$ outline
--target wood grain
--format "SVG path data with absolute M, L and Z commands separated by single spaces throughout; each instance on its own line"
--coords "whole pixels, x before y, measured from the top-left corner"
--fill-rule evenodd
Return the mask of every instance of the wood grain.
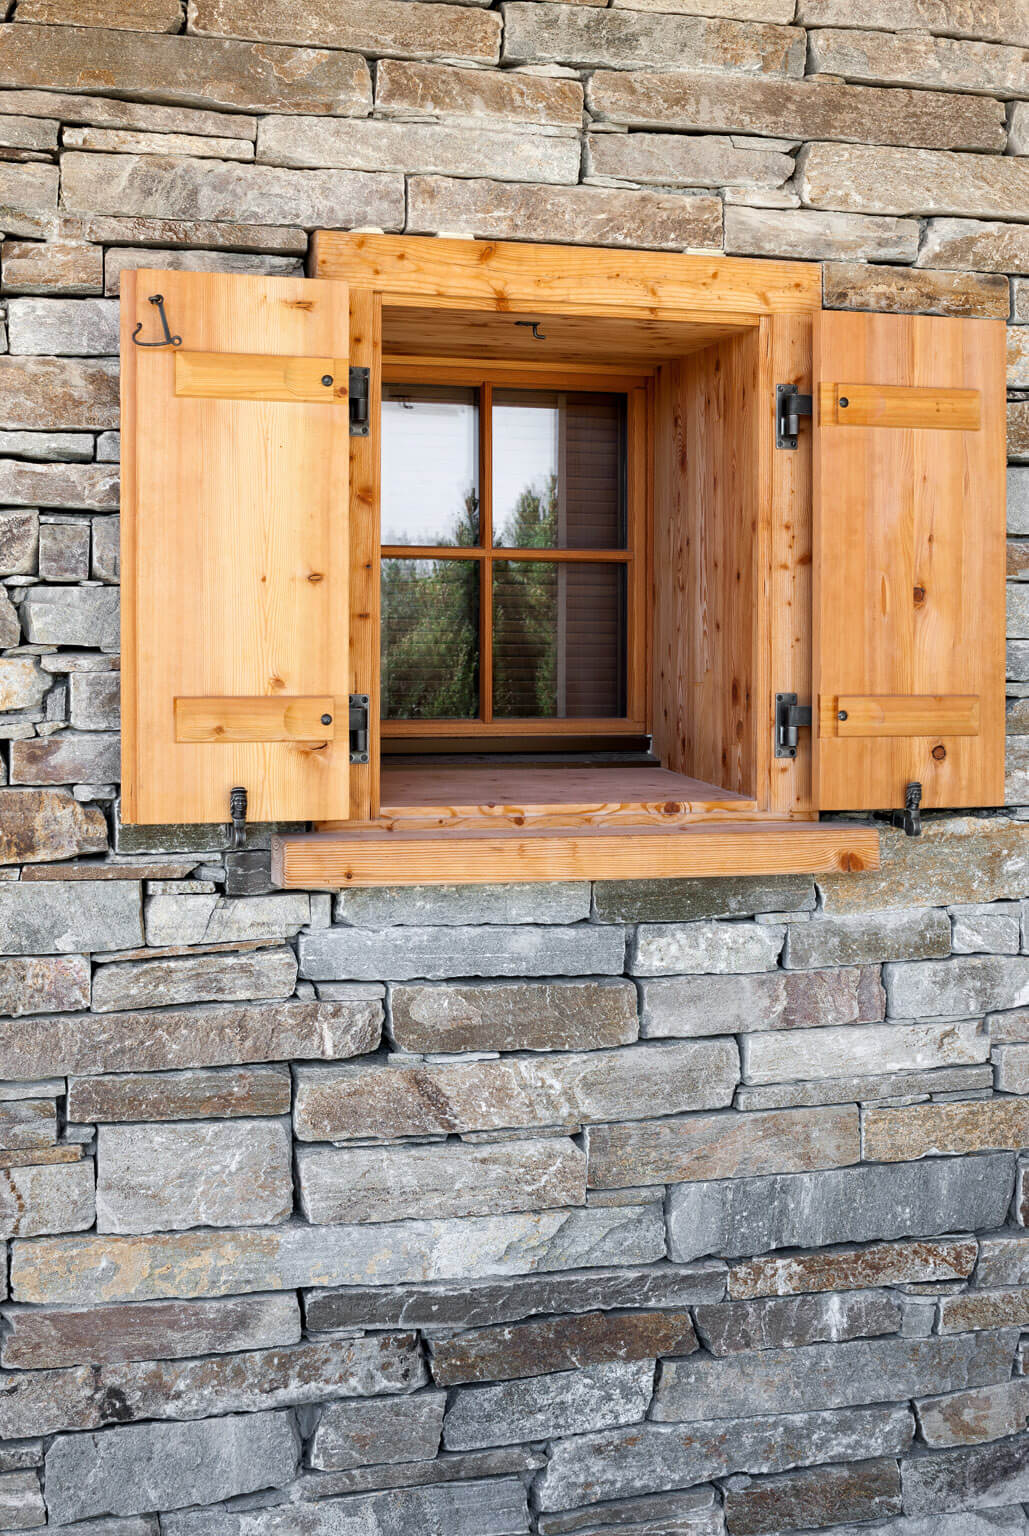
M 272 876 L 277 885 L 298 889 L 435 884 L 514 883 L 560 879 L 642 879 L 805 872 L 822 873 L 876 869 L 879 865 L 879 834 L 873 827 L 840 823 L 750 823 L 743 825 L 708 822 L 680 828 L 586 829 L 492 832 L 451 830 L 413 833 L 372 830 L 272 838 Z
M 819 390 L 819 416 L 823 425 L 968 431 L 979 431 L 981 424 L 981 396 L 979 390 L 832 382 L 821 382 Z
M 833 737 L 880 737 L 928 735 L 973 736 L 979 734 L 981 726 L 980 700 L 974 696 L 874 696 L 840 695 L 819 699 L 819 735 Z
M 391 304 L 499 311 L 528 316 L 561 313 L 677 321 L 752 324 L 757 315 L 777 312 L 812 312 L 821 306 L 821 270 L 818 264 L 523 243 L 354 233 L 319 229 L 312 238 L 312 272 L 314 276 L 341 279 L 389 293 Z
M 331 697 L 277 697 L 267 698 L 178 698 L 174 700 L 176 742 L 194 742 L 325 741 L 334 739 L 340 702 Z M 340 716 L 340 729 L 348 720 L 348 712 Z
M 328 404 L 346 400 L 348 392 L 348 364 L 340 359 L 190 352 L 175 352 L 175 395 L 183 398 L 288 401 Z
M 380 296 L 369 289 L 352 289 L 350 297 L 350 364 L 369 368 L 369 434 L 349 438 L 349 659 L 351 690 L 369 698 L 369 762 L 349 764 L 352 819 L 370 819 L 378 814 L 380 690 L 380 613 L 381 597 L 380 564 L 381 408 L 382 361 Z
M 828 700 L 852 696 L 966 696 L 980 701 L 980 733 L 869 737 L 814 735 L 815 799 L 821 810 L 902 806 L 907 782 L 921 782 L 925 807 L 991 806 L 1003 803 L 1004 609 L 1004 324 L 994 321 L 825 312 L 815 318 L 815 371 L 822 386 L 855 388 L 853 381 L 935 392 L 957 389 L 981 395 L 983 429 L 974 431 L 836 426 L 819 415 L 815 422 L 814 696 Z
M 760 415 L 758 333 L 746 332 L 662 368 L 657 378 L 655 427 L 653 728 L 655 752 L 666 767 L 751 797 L 756 793 L 758 765 L 757 729 L 758 641 L 764 620 L 765 590 L 757 577 L 762 556 L 758 483 Z
M 283 695 L 348 698 L 348 412 L 345 400 L 333 404 L 184 397 L 175 395 L 175 353 L 132 346 L 131 331 L 149 312 L 146 294 L 161 290 L 188 349 L 211 353 L 347 359 L 350 316 L 345 283 L 141 269 L 126 275 L 122 287 L 122 456 L 127 475 L 121 515 L 127 557 L 122 581 L 127 643 L 123 656 L 123 814 L 129 823 L 222 822 L 228 819 L 230 788 L 247 787 L 251 821 L 348 816 L 348 741 L 176 742 L 175 698 L 276 698 Z

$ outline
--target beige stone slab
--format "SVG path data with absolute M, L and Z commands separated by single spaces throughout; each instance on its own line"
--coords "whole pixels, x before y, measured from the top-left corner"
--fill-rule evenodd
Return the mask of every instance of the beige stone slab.
M 742 187 L 752 186 L 779 187 L 793 174 L 793 157 L 772 148 L 761 150 L 738 148 L 729 136 L 689 136 L 654 133 L 604 133 L 586 135 L 585 181 L 600 184 L 635 184 L 659 186 Z
M 863 31 L 849 26 L 841 29 L 823 28 L 810 32 L 808 70 L 815 74 L 828 74 L 863 83 L 977 92 L 1002 97 L 1018 96 L 1029 90 L 1029 61 L 1023 48 L 934 36 L 926 32 Z
M 863 1113 L 863 1145 L 865 1159 L 883 1162 L 901 1162 L 936 1155 L 964 1155 L 987 1150 L 1019 1149 L 1029 1145 L 1029 1100 L 998 1098 L 992 1100 L 945 1103 L 889 1108 L 866 1107 Z
M 799 0 L 797 21 L 813 27 L 841 26 L 889 31 L 923 30 L 944 35 L 1000 41 L 1025 46 L 1029 45 L 1029 23 L 1021 0 Z
M 252 162 L 254 158 L 254 144 L 250 139 L 213 138 L 181 133 L 163 133 L 87 127 L 65 127 L 63 142 L 65 149 L 144 155 L 181 155 L 196 158 L 209 158 L 229 161 Z
M 310 0 L 302 7 L 269 6 L 261 0 L 189 0 L 187 25 L 194 34 L 252 39 L 262 42 L 298 44 L 330 49 L 349 48 L 379 56 L 458 59 L 490 64 L 498 60 L 501 16 L 464 6 L 422 2 L 415 11 L 406 0 Z
M 805 139 L 834 140 L 959 149 L 1002 149 L 1007 138 L 1003 103 L 973 96 L 901 89 L 876 89 L 822 77 L 797 80 L 759 78 L 743 79 L 704 73 L 597 69 L 590 79 L 586 97 L 593 116 L 620 126 L 675 130 L 747 133 Z
M 149 132 L 185 133 L 204 136 L 248 138 L 252 141 L 256 136 L 256 118 L 247 115 L 168 106 L 152 102 L 135 102 L 109 97 L 83 95 L 49 90 L 14 89 L 0 91 L 0 113 L 55 118 L 66 124 L 87 124 L 98 128 L 139 129 Z
M 926 903 L 943 904 L 987 902 L 1023 896 L 1029 849 L 1029 823 L 1006 817 L 955 816 L 924 821 L 922 836 L 916 840 L 888 827 L 880 828 L 880 871 L 838 876 L 819 876 L 817 881 L 825 911 L 836 913 L 886 911 Z
M 0 1236 L 32 1238 L 47 1234 L 83 1231 L 93 1226 L 95 1218 L 94 1169 L 92 1160 L 65 1163 L 21 1165 L 0 1170 Z
M 944 1296 L 940 1302 L 940 1333 L 959 1333 L 971 1330 L 1029 1326 L 1029 1287 L 1006 1290 L 976 1290 L 953 1296 Z
M 812 143 L 802 150 L 798 162 L 798 176 L 802 198 L 812 207 L 898 215 L 945 215 L 1002 220 L 1009 217 L 1023 220 L 1029 203 L 1029 161 L 1010 156 L 973 155 L 934 150 Z
M 571 137 L 508 131 L 454 125 L 275 116 L 263 119 L 258 129 L 257 160 L 270 165 L 304 168 L 335 167 L 354 170 L 487 177 L 508 181 L 574 184 L 578 180 L 580 159 L 579 141 Z
M 612 0 L 613 7 L 641 11 L 721 17 L 739 20 L 781 23 L 790 23 L 794 20 L 795 0 Z
M 1007 360 L 1007 382 L 1009 388 L 1029 388 L 1029 327 L 1009 326 L 1007 332 L 1006 350 Z
M 752 1033 L 742 1037 L 743 1081 L 755 1084 L 834 1077 L 842 1073 L 870 1074 L 973 1064 L 988 1060 L 989 1042 L 978 1019 L 947 1022 L 865 1024 L 799 1032 Z
M 31 430 L 103 429 L 117 426 L 119 417 L 118 370 L 116 361 L 90 359 L 0 356 L 0 419 L 4 427 Z
M 408 181 L 407 231 L 413 233 L 461 232 L 480 237 L 669 250 L 722 248 L 721 202 L 716 196 L 689 196 L 593 187 L 552 187 L 508 184 L 494 181 L 415 176 Z
M 538 76 L 518 71 L 463 68 L 441 64 L 383 59 L 376 68 L 375 109 L 380 117 L 472 122 L 488 127 L 511 125 L 524 128 L 534 125 L 564 128 L 577 133 L 582 123 L 584 89 L 578 80 Z
M 485 1327 L 431 1340 L 433 1381 L 445 1385 L 468 1382 L 509 1380 L 615 1361 L 687 1355 L 699 1347 L 689 1314 L 685 1309 L 626 1312 L 595 1311 L 573 1316 L 559 1316 L 508 1326 Z
M 19 0 L 16 20 L 20 22 L 50 25 L 73 25 L 171 33 L 177 32 L 181 24 L 180 0 Z
M 1017 399 L 1008 401 L 1007 414 L 1007 444 L 1009 460 L 1020 463 L 1029 462 L 1029 399 Z M 1010 803 L 1021 803 L 1017 800 Z
M 165 104 L 243 112 L 286 111 L 366 114 L 371 102 L 370 76 L 365 61 L 355 54 L 332 50 L 262 48 L 245 42 L 80 27 L 24 25 L 4 28 L 0 35 L 0 86 L 90 93 L 115 92 Z
M 918 221 L 847 213 L 822 213 L 807 209 L 785 210 L 727 206 L 725 212 L 725 247 L 726 253 L 810 260 L 912 261 L 918 253 L 919 229 Z
M 978 1444 L 1022 1433 L 1029 1425 L 1029 1379 L 1023 1378 L 974 1390 L 921 1399 L 914 1404 L 922 1437 L 930 1447 L 943 1447 Z
M 4 291 L 8 294 L 78 296 L 98 294 L 103 291 L 103 252 L 101 247 L 80 242 L 60 241 L 50 243 L 4 240 L 0 251 Z
M 969 318 L 1007 318 L 1010 303 L 1007 280 L 999 275 L 957 271 L 936 271 L 923 268 L 870 265 L 854 262 L 828 262 L 823 270 L 823 300 L 825 307 L 891 313 L 927 313 Z
M 130 1073 L 68 1079 L 68 1117 L 83 1123 L 236 1118 L 288 1114 L 291 1106 L 291 1080 L 288 1066 L 269 1065 L 228 1069 L 191 1069 L 168 1073 Z
M 563 64 L 577 68 L 631 68 L 661 66 L 704 70 L 717 73 L 798 77 L 804 73 L 805 33 L 797 27 L 703 16 L 592 8 L 527 0 L 510 0 L 505 9 L 503 56 L 505 63 Z
M 590 1127 L 586 1133 L 590 1188 L 620 1188 L 641 1184 L 742 1177 L 845 1166 L 860 1159 L 860 1122 L 856 1105 L 836 1107 L 694 1116 Z
M 994 221 L 937 218 L 930 220 L 926 228 L 916 265 L 942 269 L 966 269 L 978 271 L 1009 273 L 1029 273 L 1029 225 Z

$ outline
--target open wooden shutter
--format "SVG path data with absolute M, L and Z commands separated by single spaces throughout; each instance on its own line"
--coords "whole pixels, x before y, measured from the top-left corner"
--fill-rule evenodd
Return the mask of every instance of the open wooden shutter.
M 123 816 L 132 823 L 225 822 L 234 786 L 248 790 L 248 818 L 255 821 L 347 817 L 349 749 L 348 672 L 348 288 L 343 282 L 141 270 L 122 275 Z M 170 331 L 182 345 L 139 346 L 162 338 L 161 314 L 152 296 L 161 294 Z
M 1004 690 L 1004 325 L 996 321 L 823 312 L 816 316 L 814 347 L 814 518 L 813 747 L 815 803 L 823 810 L 900 807 L 909 782 L 921 783 L 924 807 L 988 806 L 1003 802 Z

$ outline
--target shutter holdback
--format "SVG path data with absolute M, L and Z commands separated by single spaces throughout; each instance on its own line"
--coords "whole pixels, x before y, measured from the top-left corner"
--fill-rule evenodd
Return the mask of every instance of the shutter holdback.
M 138 322 L 132 334 L 132 339 L 135 345 L 142 347 L 163 347 L 167 346 L 178 347 L 182 345 L 182 336 L 172 334 L 164 308 L 164 298 L 162 294 L 153 294 L 148 296 L 148 302 L 157 307 L 164 334 L 163 339 L 155 341 L 142 341 L 138 339 L 140 332 L 143 328 L 143 321 Z

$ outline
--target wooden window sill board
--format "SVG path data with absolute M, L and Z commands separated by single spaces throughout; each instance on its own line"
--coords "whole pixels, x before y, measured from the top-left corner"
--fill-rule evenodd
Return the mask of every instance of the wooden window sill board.
M 370 828 L 275 837 L 272 843 L 272 878 L 279 887 L 300 889 L 452 884 L 531 882 L 564 879 L 595 880 L 841 872 L 879 868 L 879 833 L 873 826 L 840 822 L 738 822 L 715 822 L 669 827 L 582 827 L 488 830 L 457 829 L 410 831 Z

